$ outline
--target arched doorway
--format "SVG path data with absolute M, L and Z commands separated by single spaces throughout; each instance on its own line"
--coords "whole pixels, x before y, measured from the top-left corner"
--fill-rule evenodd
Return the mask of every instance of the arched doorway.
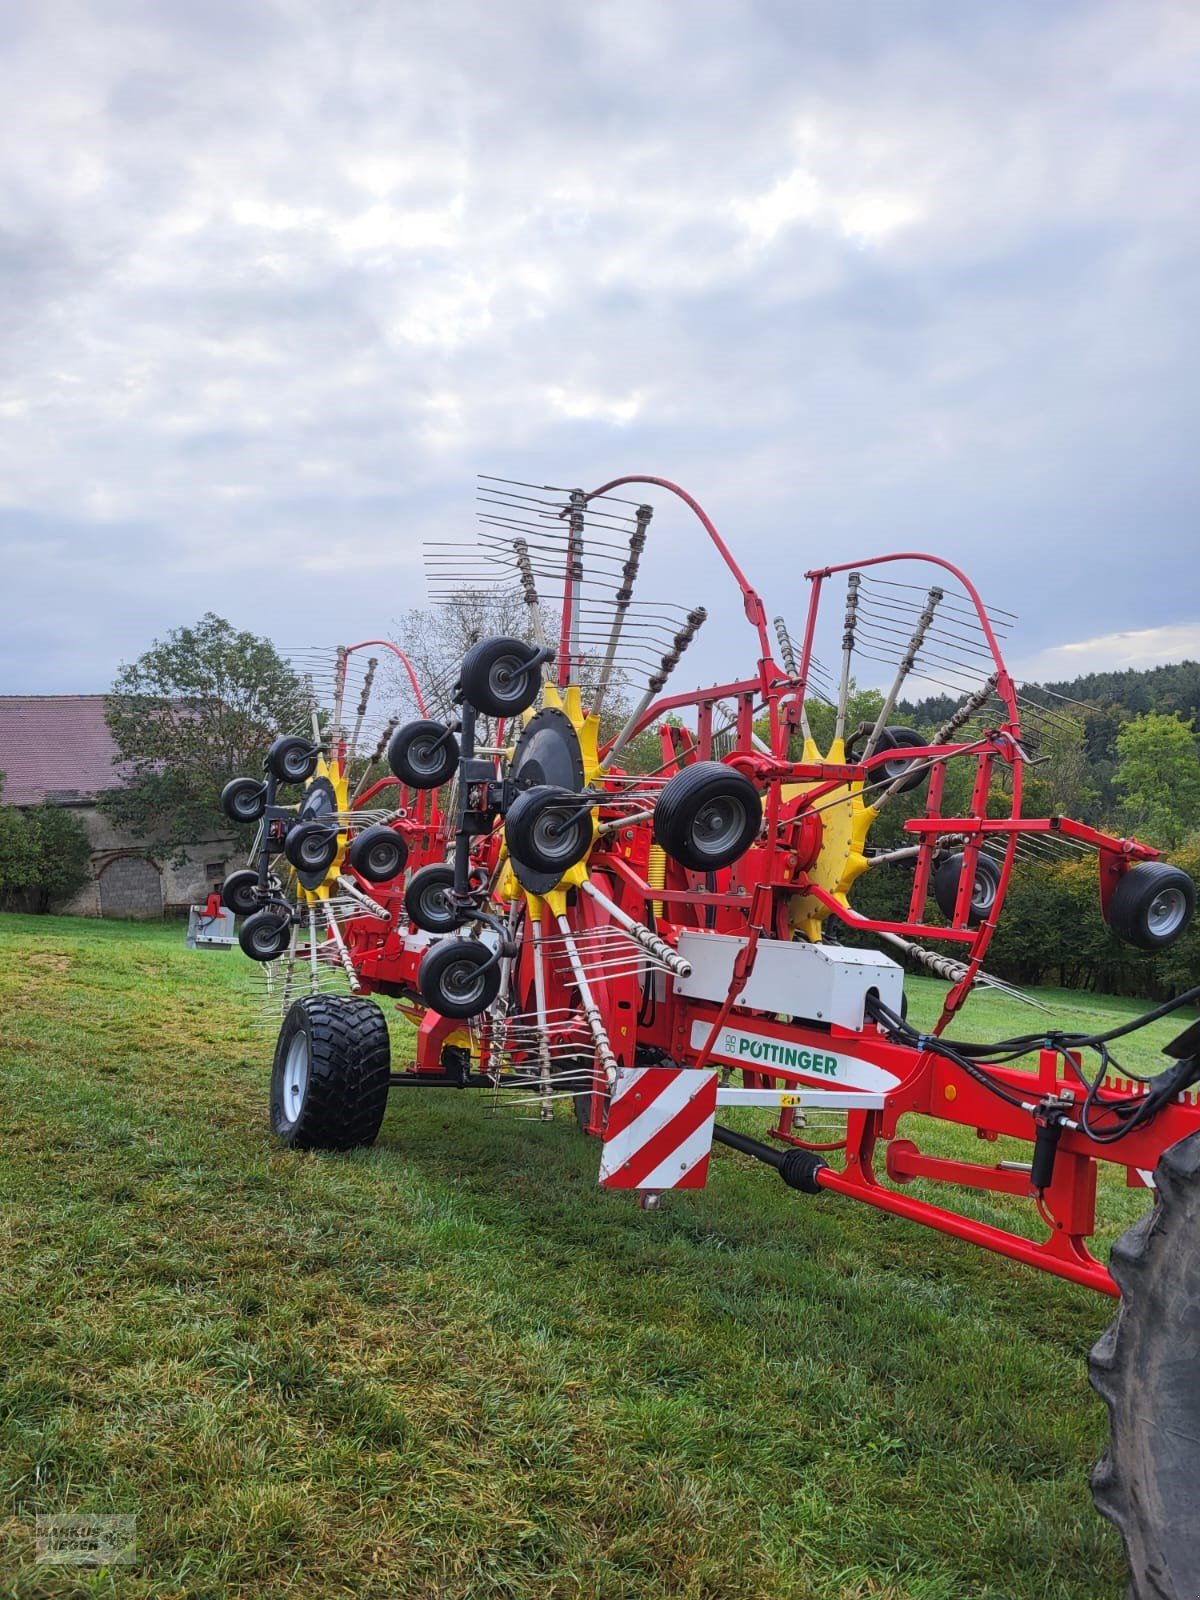
M 103 917 L 122 918 L 157 917 L 163 914 L 163 892 L 161 876 L 155 864 L 143 855 L 124 855 L 107 862 L 99 876 L 100 912 Z

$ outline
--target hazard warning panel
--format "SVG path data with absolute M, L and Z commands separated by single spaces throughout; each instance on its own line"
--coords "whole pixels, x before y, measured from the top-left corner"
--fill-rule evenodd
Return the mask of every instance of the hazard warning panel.
M 706 1183 L 716 1106 L 717 1073 L 706 1069 L 653 1067 L 625 1069 L 616 1083 L 604 1133 L 599 1182 L 605 1187 L 660 1191 L 677 1188 L 700 1188 Z

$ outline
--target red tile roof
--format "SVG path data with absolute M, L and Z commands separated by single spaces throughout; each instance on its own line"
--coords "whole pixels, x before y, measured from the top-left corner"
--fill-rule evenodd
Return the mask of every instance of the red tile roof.
M 121 783 L 120 769 L 112 764 L 116 749 L 104 719 L 105 695 L 62 695 L 58 696 L 0 696 L 0 772 L 6 774 L 0 796 L 1 804 L 30 805 L 49 799 L 63 802 L 84 801 Z

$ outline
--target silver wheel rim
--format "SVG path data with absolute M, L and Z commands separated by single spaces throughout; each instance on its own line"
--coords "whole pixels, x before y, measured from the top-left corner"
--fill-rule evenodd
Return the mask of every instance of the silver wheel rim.
M 393 877 L 399 871 L 398 860 L 398 852 L 393 845 L 385 841 L 372 846 L 368 853 L 366 862 L 369 872 L 381 878 Z
M 1147 929 L 1155 938 L 1162 939 L 1170 937 L 1179 929 L 1185 919 L 1187 911 L 1186 897 L 1180 888 L 1168 887 L 1159 892 L 1150 905 L 1147 915 Z
M 697 851 L 707 856 L 716 856 L 725 852 L 739 840 L 745 817 L 744 809 L 736 799 L 728 796 L 719 796 L 707 801 L 697 811 L 692 828 L 693 843 Z
M 434 740 L 429 740 L 415 740 L 409 749 L 409 759 L 413 768 L 422 775 L 435 774 L 439 769 L 442 747 Z
M 290 1125 L 297 1121 L 301 1111 L 309 1077 L 310 1054 L 307 1035 L 302 1031 L 297 1031 L 289 1045 L 284 1063 L 283 1080 L 283 1095 L 285 1119 Z
M 430 886 L 421 892 L 420 901 L 421 909 L 427 920 L 440 924 L 452 924 L 453 917 L 446 888 L 440 884 Z
M 282 948 L 281 932 L 265 923 L 253 931 L 253 941 L 255 948 L 261 956 L 267 959 L 276 959 L 281 952 Z
M 532 831 L 532 843 L 537 854 L 553 864 L 572 863 L 581 853 L 581 844 L 579 818 L 564 807 L 548 807 L 535 819 Z
M 443 991 L 447 998 L 460 1005 L 472 1004 L 483 996 L 485 985 L 484 968 L 466 959 L 449 964 L 442 978 Z
M 525 677 L 526 666 L 514 656 L 501 656 L 491 667 L 488 680 L 490 690 L 495 697 L 507 701 L 515 696 L 519 688 L 524 686 L 519 682 Z
M 979 913 L 990 909 L 996 899 L 996 881 L 989 875 L 978 871 L 975 878 L 972 900 L 973 909 Z

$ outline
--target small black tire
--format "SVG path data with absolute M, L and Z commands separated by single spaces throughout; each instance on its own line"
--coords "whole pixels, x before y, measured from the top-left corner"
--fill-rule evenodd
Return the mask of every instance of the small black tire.
M 392 736 L 388 748 L 388 761 L 393 774 L 410 788 L 421 790 L 437 789 L 450 781 L 458 767 L 459 749 L 457 740 L 443 723 L 422 719 L 403 724 Z
M 434 863 L 421 868 L 412 875 L 406 886 L 404 903 L 407 914 L 415 927 L 432 934 L 448 934 L 461 925 L 462 914 L 449 898 L 449 892 L 454 886 L 454 868 L 449 864 Z
M 510 856 L 539 872 L 563 874 L 586 857 L 593 841 L 593 822 L 591 809 L 577 800 L 567 790 L 541 785 L 522 792 L 508 809 L 504 822 L 504 832 Z
M 1155 1204 L 1111 1246 L 1110 1269 L 1122 1296 L 1117 1317 L 1092 1349 L 1089 1366 L 1091 1383 L 1108 1408 L 1109 1446 L 1092 1473 L 1091 1488 L 1097 1511 L 1117 1526 L 1125 1547 L 1131 1579 L 1127 1600 L 1194 1600 L 1200 1564 L 1200 1520 L 1195 1517 L 1195 1487 L 1200 1471 L 1200 1385 L 1197 1381 L 1196 1331 L 1200 1316 L 1200 1254 L 1194 1245 L 1200 1228 L 1200 1134 L 1190 1135 L 1164 1151 L 1154 1171 Z
M 999 868 L 991 857 L 980 853 L 976 860 L 974 884 L 967 915 L 968 925 L 975 926 L 988 919 L 995 912 L 1001 875 Z M 949 920 L 953 920 L 959 884 L 966 858 L 960 851 L 946 858 L 936 869 L 933 879 L 933 892 L 935 901 L 942 914 Z
M 386 1108 L 390 1074 L 390 1045 L 387 1024 L 381 1009 L 370 999 L 330 996 L 303 996 L 290 1007 L 277 1039 L 271 1080 L 270 1119 L 273 1132 L 292 1149 L 347 1150 L 371 1145 L 377 1137 Z
M 252 960 L 264 963 L 276 960 L 285 954 L 290 945 L 292 926 L 291 919 L 267 908 L 256 911 L 242 922 L 238 932 L 238 940 L 243 953 Z
M 654 810 L 653 827 L 655 840 L 671 858 L 693 871 L 712 871 L 731 863 L 745 853 L 761 829 L 762 803 L 757 790 L 745 775 L 719 762 L 701 761 L 685 767 L 664 786 Z
M 242 824 L 256 822 L 262 818 L 266 805 L 266 785 L 262 781 L 251 778 L 235 778 L 226 783 L 220 794 L 220 808 L 225 817 L 232 822 Z
M 221 903 L 237 916 L 249 916 L 258 909 L 259 875 L 257 870 L 248 868 L 238 870 L 228 875 L 223 882 L 220 893 Z
M 376 825 L 366 829 L 351 841 L 347 853 L 349 864 L 363 879 L 374 884 L 386 883 L 404 871 L 409 852 L 406 840 L 392 828 L 384 825 Z
M 460 670 L 459 689 L 462 699 L 488 716 L 509 718 L 520 714 L 531 707 L 537 699 L 541 685 L 540 669 L 531 664 L 538 651 L 526 641 L 500 636 L 479 641 L 467 651 Z
M 1187 873 L 1168 863 L 1157 861 L 1135 864 L 1126 871 L 1115 886 L 1109 903 L 1107 921 L 1113 932 L 1124 942 L 1142 950 L 1157 951 L 1173 945 L 1189 927 L 1195 910 L 1196 885 Z
M 307 782 L 315 773 L 321 751 L 310 740 L 300 736 L 285 736 L 275 740 L 270 747 L 265 758 L 265 765 L 280 783 L 295 784 Z
M 432 946 L 423 957 L 418 974 L 418 983 L 423 1000 L 430 1009 L 445 1017 L 465 1019 L 478 1015 L 491 1005 L 499 991 L 501 975 L 500 964 L 490 949 L 479 941 L 461 938 L 444 940 Z
M 289 863 L 300 872 L 309 873 L 326 872 L 336 859 L 339 847 L 339 838 L 337 828 L 326 821 L 300 822 L 289 830 L 284 843 L 284 854 Z
M 895 783 L 897 793 L 908 793 L 920 787 L 928 779 L 931 768 L 925 763 L 902 759 L 888 759 L 872 769 L 870 782 L 874 784 L 883 779 L 890 786 Z M 883 728 L 873 753 L 877 755 L 884 752 L 926 747 L 929 741 L 914 729 L 899 726 Z

